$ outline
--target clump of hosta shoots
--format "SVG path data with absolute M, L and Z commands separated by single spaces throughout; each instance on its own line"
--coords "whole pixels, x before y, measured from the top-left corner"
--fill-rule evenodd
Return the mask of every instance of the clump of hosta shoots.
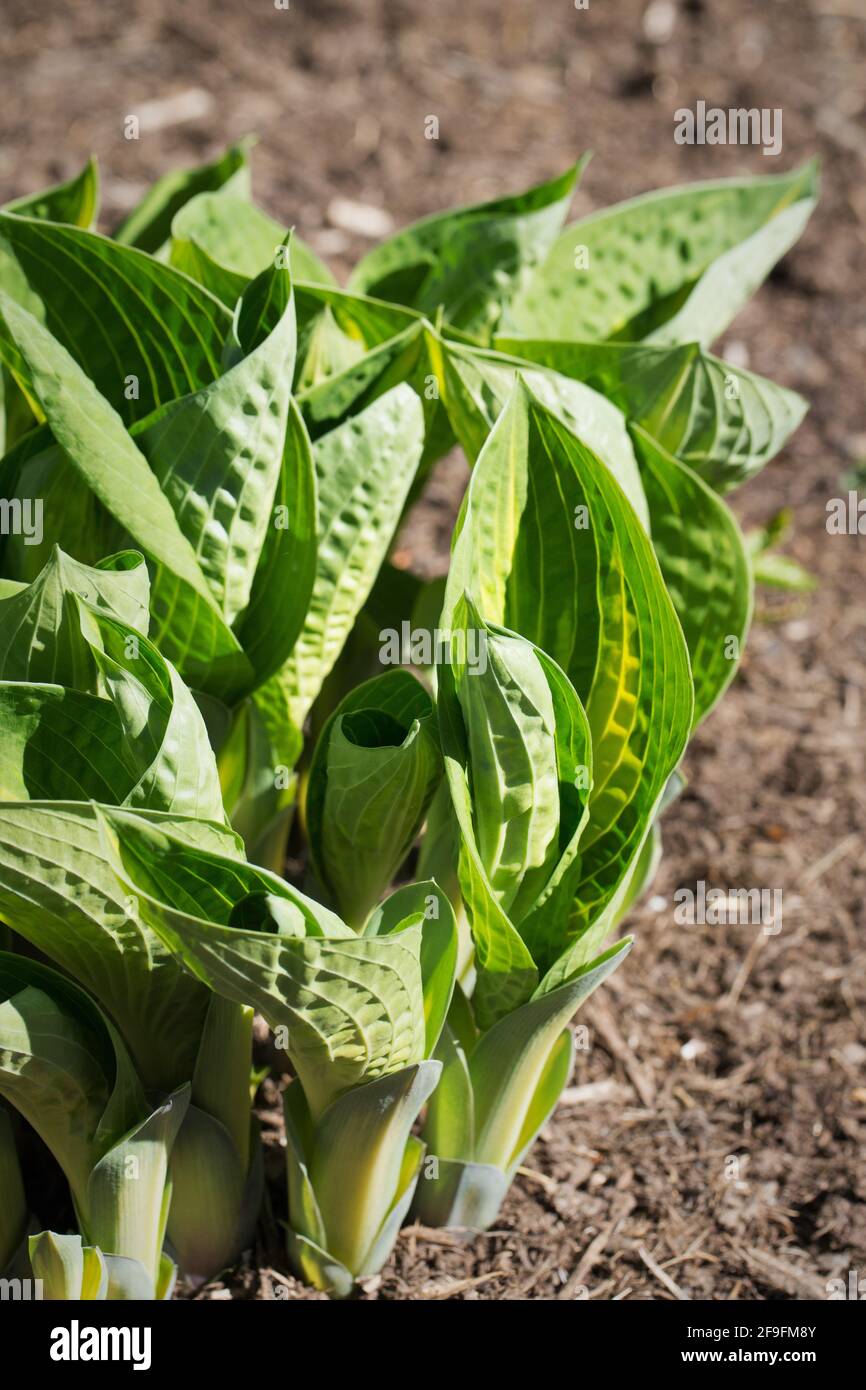
M 1 920 L 60 971 L 7 951 L 0 957 L 0 1095 L 42 1135 L 69 1182 L 78 1234 L 33 1233 L 9 1133 L 0 1116 L 0 1262 L 29 1262 L 57 1298 L 169 1297 L 174 1259 L 192 1284 L 219 1272 L 251 1244 L 262 1193 L 261 1148 L 249 1103 L 253 1010 L 267 1018 L 285 1055 L 289 1262 L 309 1282 L 342 1296 L 383 1264 L 411 1205 L 428 1224 L 488 1225 L 570 1075 L 574 1011 L 628 954 L 615 929 L 659 862 L 661 814 L 677 787 L 689 735 L 733 680 L 749 627 L 757 565 L 723 496 L 776 456 L 807 408 L 797 394 L 714 356 L 709 347 L 804 228 L 817 199 L 817 169 L 661 190 L 568 223 L 569 205 L 587 160 L 522 193 L 424 218 L 370 249 L 343 288 L 311 248 L 252 201 L 247 144 L 196 170 L 167 172 L 111 236 L 97 234 L 97 169 L 0 209 L 4 272 L 0 301 L 0 895 Z M 408 571 L 399 535 L 437 460 L 459 445 L 472 469 L 444 576 L 428 581 Z M 140 1163 L 141 1182 L 124 1181 L 126 1159 Z

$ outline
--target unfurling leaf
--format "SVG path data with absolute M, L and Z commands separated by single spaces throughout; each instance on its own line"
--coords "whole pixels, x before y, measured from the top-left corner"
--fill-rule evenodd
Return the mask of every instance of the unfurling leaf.
M 394 878 L 419 831 L 440 778 L 442 767 L 432 701 L 422 685 L 406 671 L 393 671 L 358 686 L 340 705 L 323 728 L 311 765 L 307 795 L 307 823 L 312 855 L 322 884 L 331 893 L 344 920 L 358 928 Z

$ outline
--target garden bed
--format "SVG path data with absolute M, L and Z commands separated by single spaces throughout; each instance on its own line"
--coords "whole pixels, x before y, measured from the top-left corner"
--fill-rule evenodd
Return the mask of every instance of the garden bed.
M 93 149 L 108 171 L 105 216 L 123 215 L 154 176 L 205 157 L 252 128 L 259 133 L 255 195 L 340 270 L 370 246 L 354 229 L 362 215 L 334 199 L 390 210 L 400 224 L 448 204 L 474 201 L 554 175 L 586 147 L 597 150 L 574 203 L 577 214 L 650 187 L 729 174 L 779 172 L 758 150 L 682 149 L 673 142 L 673 109 L 706 95 L 722 106 L 760 104 L 784 107 L 784 170 L 819 152 L 824 160 L 823 200 L 804 237 L 725 336 L 720 352 L 805 394 L 812 410 L 782 455 L 736 498 L 745 525 L 761 524 L 784 505 L 795 514 L 789 550 L 820 582 L 811 595 L 762 595 L 747 654 L 734 685 L 691 743 L 684 767 L 690 785 L 664 818 L 665 858 L 648 900 L 629 915 L 638 942 L 626 966 L 584 1010 L 594 1046 L 579 1055 L 569 1092 L 529 1157 L 491 1232 L 465 1239 L 447 1231 L 404 1227 L 391 1262 L 365 1286 L 364 1297 L 393 1299 L 664 1298 L 764 1299 L 824 1297 L 827 1281 L 866 1264 L 864 898 L 866 616 L 863 538 L 827 535 L 826 502 L 847 492 L 849 475 L 866 456 L 862 396 L 866 138 L 853 73 L 866 57 L 866 36 L 852 6 L 696 3 L 681 6 L 667 42 L 648 41 L 637 2 L 576 13 L 482 0 L 472 6 L 407 4 L 311 3 L 277 15 L 253 5 L 211 5 L 207 19 L 167 3 L 133 0 L 120 19 L 94 9 L 42 11 L 10 3 L 0 55 L 22 98 L 0 112 L 0 196 L 9 198 L 72 174 Z M 278 1080 L 264 1080 L 256 1100 L 265 1136 L 271 1210 L 248 1261 L 196 1298 L 320 1298 L 288 1275 L 279 1221 L 285 1214 Z M 725 886 L 765 883 L 785 890 L 784 930 L 774 936 L 746 927 L 677 926 L 673 891 L 701 880 Z M 460 460 L 444 459 L 422 508 L 401 538 L 400 562 L 427 576 L 442 572 L 464 472 Z M 155 103 L 152 132 L 125 143 L 122 118 L 144 100 Z M 294 26 L 282 62 L 269 64 L 275 23 Z M 197 117 L 174 123 L 164 103 L 180 93 Z M 427 113 L 439 114 L 440 140 L 424 141 Z

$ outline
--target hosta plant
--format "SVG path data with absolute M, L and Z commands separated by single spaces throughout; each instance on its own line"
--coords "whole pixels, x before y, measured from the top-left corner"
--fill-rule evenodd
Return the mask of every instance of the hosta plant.
M 162 1249 L 171 1193 L 169 1158 L 188 1105 L 189 1086 L 183 1086 L 154 1106 L 147 1098 L 117 1031 L 83 991 L 59 974 L 21 956 L 0 951 L 0 1094 L 21 1112 L 48 1146 L 67 1178 L 80 1231 L 85 1240 L 106 1252 L 103 1262 L 115 1287 L 115 1297 L 158 1297 L 173 1281 L 174 1267 Z
M 254 1008 L 271 1024 L 292 1078 L 285 1091 L 289 1257 L 301 1276 L 340 1295 L 380 1267 L 410 1206 L 429 1224 L 488 1225 L 569 1076 L 573 1013 L 625 956 L 632 939 L 610 942 L 659 861 L 661 812 L 678 791 L 687 739 L 733 679 L 750 623 L 755 566 L 724 495 L 775 457 L 806 410 L 798 395 L 713 354 L 712 344 L 805 226 L 818 194 L 815 168 L 653 192 L 567 224 L 568 207 L 586 161 L 522 194 L 425 218 L 370 250 L 342 288 L 311 248 L 252 202 L 246 144 L 203 167 L 165 175 L 111 237 L 97 233 L 97 169 L 0 209 L 0 917 L 65 972 L 59 985 L 21 986 L 32 961 L 10 952 L 4 1096 L 44 1135 L 53 1122 L 38 1094 L 20 1091 L 21 1056 L 38 1053 L 41 998 L 104 1041 L 81 1052 L 100 1097 L 73 1162 L 50 1132 L 73 1195 L 79 1234 L 41 1232 L 24 1206 L 10 1137 L 0 1130 L 0 1157 L 15 1199 L 0 1231 L 3 1257 L 31 1231 L 31 1261 L 64 1297 L 123 1296 L 118 1260 L 137 1259 L 154 1297 L 169 1291 L 156 1217 L 136 1254 L 120 1208 L 104 1221 L 88 1187 L 105 1156 L 170 1103 L 178 1127 L 164 1181 L 168 1247 L 187 1276 L 212 1274 L 251 1238 L 258 1147 L 249 1116 L 249 1048 Z M 404 569 L 396 538 L 439 457 L 459 447 L 473 471 L 454 530 L 448 578 L 430 582 Z M 126 1131 L 104 1119 L 126 1062 L 132 1076 Z
M 178 674 L 147 637 L 149 582 L 143 557 L 126 551 L 90 568 L 56 550 L 31 585 L 5 584 L 0 609 L 0 911 L 7 925 L 67 971 L 113 1019 L 147 1092 L 162 1096 L 184 1089 L 185 1119 L 174 1139 L 173 1184 L 177 1195 L 169 1219 L 169 1240 L 187 1275 L 207 1278 L 240 1251 L 250 1234 L 259 1194 L 260 1164 L 248 1104 L 252 1011 L 213 996 L 178 968 L 162 944 L 139 920 L 101 856 L 93 802 L 128 805 L 192 835 L 195 842 L 240 856 L 240 842 L 225 824 L 216 765 L 199 709 Z M 0 1049 L 12 1043 L 0 1023 Z
M 127 811 L 101 809 L 106 856 L 123 884 L 138 897 L 142 916 L 199 978 L 227 997 L 252 1002 L 275 1030 L 298 1078 L 285 1091 L 290 1256 L 299 1272 L 319 1287 L 347 1295 L 358 1278 L 378 1271 L 388 1254 L 417 1185 L 425 1145 L 409 1132 L 438 1080 L 440 1064 L 432 1058 L 452 995 L 457 949 L 456 927 L 450 903 L 431 881 L 398 888 L 356 933 L 330 911 L 265 870 L 200 850 Z

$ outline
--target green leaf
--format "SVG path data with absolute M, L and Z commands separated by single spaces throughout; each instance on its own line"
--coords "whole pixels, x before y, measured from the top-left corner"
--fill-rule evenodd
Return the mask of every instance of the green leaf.
M 521 904 L 531 904 L 544 886 L 558 857 L 559 797 L 553 698 L 543 667 L 531 644 L 520 638 L 486 631 L 477 611 L 467 602 L 469 624 L 484 633 L 486 662 L 476 668 L 462 664 L 454 667 L 456 692 L 466 730 L 474 825 L 480 859 L 499 905 L 519 922 Z
M 59 443 L 91 491 L 157 567 L 152 596 L 155 638 L 192 683 L 215 690 L 232 692 L 249 679 L 249 667 L 239 645 L 222 618 L 199 564 L 196 553 L 179 526 L 170 502 L 118 416 L 56 339 L 36 320 L 7 297 L 0 295 L 0 308 L 18 360 L 25 364 L 27 376 Z
M 801 231 L 817 199 L 817 169 L 813 162 L 789 174 L 722 180 L 656 191 L 600 211 L 569 225 L 558 239 L 537 275 L 511 305 L 505 322 L 508 332 L 576 340 L 618 339 L 632 342 L 652 335 L 657 342 L 708 342 L 718 335 Z
M 544 259 L 562 225 L 585 160 L 558 177 L 518 195 L 429 217 L 413 224 L 367 254 L 356 267 L 349 284 L 351 289 L 408 305 L 432 317 L 441 305 L 451 325 L 479 335 L 491 332 L 504 306 Z
M 783 540 L 790 527 L 792 515 L 789 509 L 782 509 L 773 516 L 764 527 L 750 530 L 745 537 L 745 547 L 749 560 L 754 582 L 794 592 L 812 592 L 817 586 L 817 580 L 795 560 L 786 556 L 769 553 L 771 549 Z
M 419 851 L 416 870 L 419 877 L 436 880 L 456 910 L 461 911 L 462 901 L 458 875 L 460 839 L 458 827 L 452 804 L 450 789 L 446 778 L 439 786 L 431 804 Z
M 431 697 L 416 679 L 406 671 L 392 670 L 354 689 L 324 726 L 311 763 L 307 794 L 307 827 L 312 857 L 320 881 L 333 898 L 344 920 L 358 928 L 399 869 L 420 829 L 442 771 Z
M 628 888 L 619 909 L 618 920 L 622 920 L 630 909 L 643 895 L 649 888 L 654 880 L 662 857 L 662 837 L 658 819 L 653 824 L 639 855 L 635 860 L 629 879 Z
M 313 321 L 307 333 L 303 363 L 296 382 L 298 393 L 308 391 L 355 365 L 364 354 L 364 344 L 346 333 L 339 325 L 330 307 L 326 304 L 322 311 Z
M 136 444 L 145 456 L 226 622 L 230 625 L 248 605 L 258 561 L 272 517 L 272 508 L 285 447 L 296 342 L 295 316 L 288 271 L 272 263 L 265 280 L 282 294 L 283 311 L 271 333 L 232 367 L 204 389 L 163 406 L 155 416 L 143 421 L 135 433 Z M 239 329 L 244 322 L 245 300 L 241 301 Z
M 0 1273 L 4 1273 L 24 1240 L 27 1231 L 28 1211 L 21 1172 L 10 1117 L 5 1108 L 0 1105 L 0 1188 L 4 1195 L 0 1210 Z
M 807 407 L 802 397 L 768 380 L 724 362 L 703 350 L 697 342 L 664 347 L 653 344 L 582 343 L 512 337 L 497 339 L 498 347 L 588 384 L 611 399 L 632 423 L 639 425 L 716 490 L 724 492 L 753 476 L 776 455 L 802 420 Z
M 172 171 L 156 181 L 136 207 L 126 217 L 114 233 L 115 240 L 151 253 L 157 252 L 169 238 L 173 218 L 185 204 L 201 193 L 212 193 L 220 189 L 241 199 L 250 198 L 250 172 L 248 154 L 252 142 L 245 140 L 230 147 L 215 161 L 189 169 Z
M 0 537 L 0 563 L 5 574 L 25 584 L 34 581 L 50 560 L 55 545 L 84 564 L 94 568 L 106 557 L 122 549 L 128 542 L 123 530 L 98 499 L 56 442 L 48 425 L 34 428 L 0 460 L 0 493 L 8 499 L 13 513 L 20 506 L 22 524 L 5 537 Z
M 198 977 L 228 998 L 254 1006 L 274 1026 L 288 1029 L 288 1051 L 314 1114 L 319 1114 L 336 1095 L 360 1082 L 396 1071 L 423 1058 L 425 1023 L 420 963 L 421 925 L 410 921 L 403 929 L 381 938 L 358 937 L 324 908 L 266 871 L 194 849 L 139 818 L 108 807 L 101 808 L 104 847 L 126 889 L 137 894 L 144 919 Z
M 70 1185 L 79 1215 L 86 1223 L 90 1214 L 88 1186 L 94 1165 L 133 1127 L 149 1114 L 144 1095 L 119 1036 L 92 1001 L 79 987 L 42 964 L 4 951 L 0 954 L 0 1094 L 26 1118 L 55 1155 Z
M 439 386 L 441 347 L 440 340 L 427 323 L 419 318 L 409 318 L 407 326 L 382 342 L 377 341 L 365 352 L 335 374 L 300 392 L 298 401 L 313 438 L 317 438 L 362 411 L 397 385 L 405 382 L 417 392 L 424 411 L 424 448 L 415 479 L 405 506 L 409 508 L 422 489 L 433 463 L 455 444 L 455 435 L 440 398 Z M 332 313 L 329 304 L 323 312 Z
M 460 837 L 459 878 L 475 941 L 477 978 L 474 1000 L 480 1026 L 485 1027 L 529 998 L 538 980 L 538 962 L 561 946 L 580 862 L 577 849 L 587 821 L 593 757 L 586 715 L 566 676 L 546 654 L 511 632 L 486 625 L 468 597 L 454 604 L 449 596 L 443 616 L 452 649 L 438 668 L 439 715 L 445 766 Z M 485 660 L 470 651 L 473 634 Z
M 96 669 L 82 636 L 80 613 L 74 598 L 80 598 L 96 609 L 113 616 L 146 637 L 148 625 L 149 576 L 142 556 L 130 550 L 108 558 L 98 568 L 80 564 L 55 546 L 46 565 L 33 582 L 7 597 L 0 596 L 0 679 L 10 681 L 48 682 L 96 693 Z
M 221 349 L 231 321 L 227 308 L 181 273 L 142 252 L 87 231 L 0 211 L 0 283 L 7 294 L 40 319 L 127 423 L 146 416 L 157 406 L 207 384 L 218 374 Z
M 405 885 L 393 892 L 369 918 L 364 929 L 364 936 L 380 936 L 404 930 L 407 922 L 423 921 L 420 956 L 425 1021 L 425 1056 L 432 1055 L 444 1026 L 454 992 L 458 945 L 457 925 L 451 902 L 435 882 L 428 880 Z
M 97 162 L 92 156 L 80 174 L 67 181 L 37 193 L 16 199 L 4 205 L 3 211 L 56 223 L 64 223 L 87 229 L 95 226 L 99 205 L 99 176 Z
M 456 534 L 445 607 L 447 614 L 464 591 L 470 593 L 484 620 L 523 634 L 562 668 L 585 708 L 592 737 L 594 778 L 589 801 L 590 821 L 580 842 L 581 872 L 570 931 L 582 935 L 617 892 L 647 832 L 656 803 L 683 750 L 691 725 L 693 698 L 688 656 L 682 632 L 649 540 L 619 486 L 599 459 L 518 383 L 475 466 Z M 565 943 L 537 940 L 545 964 Z
M 318 484 L 319 516 L 318 552 L 316 575 L 305 623 L 292 653 L 279 674 L 279 682 L 285 688 L 293 722 L 300 727 L 325 678 L 333 666 L 374 581 L 391 542 L 423 448 L 423 413 L 419 400 L 409 386 L 397 386 L 360 414 L 318 440 L 314 452 Z
M 327 284 L 300 282 L 296 279 L 295 284 L 299 337 L 298 367 L 302 375 L 314 335 L 325 311 L 329 311 L 340 330 L 368 350 L 380 345 L 423 321 L 420 315 L 406 307 L 362 294 L 352 292 Z
M 317 486 L 312 447 L 296 403 L 290 400 L 285 439 L 269 521 L 259 553 L 248 603 L 233 625 L 235 633 L 254 672 L 258 698 L 269 678 L 275 675 L 293 649 L 304 626 L 317 572 Z
M 303 737 L 292 723 L 282 689 L 275 680 L 270 680 L 236 708 L 229 736 L 219 751 L 218 764 L 225 806 L 234 829 L 243 839 L 248 857 L 253 863 L 279 874 L 284 867 L 287 841 L 296 798 L 297 778 L 292 770 L 302 751 Z
M 345 335 L 357 350 L 352 358 L 338 371 L 311 381 L 308 367 L 311 352 L 315 351 L 318 326 L 325 314 L 333 321 L 332 310 L 327 304 L 312 330 L 298 385 L 298 403 L 314 439 L 341 424 L 348 416 L 357 414 L 400 381 L 405 381 L 414 375 L 425 332 L 423 321 L 413 320 L 397 334 L 365 350 L 365 344 Z
M 753 589 L 743 538 L 732 511 L 698 476 L 666 451 L 637 425 L 632 431 L 650 511 L 653 546 L 688 646 L 695 692 L 694 725 L 700 722 L 717 702 L 735 674 L 751 620 Z
M 89 607 L 72 593 L 71 603 L 78 608 L 80 654 L 71 664 L 85 674 L 84 691 L 55 685 L 0 681 L 0 792 L 5 800 L 99 800 L 222 820 L 223 814 L 218 775 L 202 717 L 188 689 L 147 638 L 105 613 Z M 96 695 L 89 694 L 91 668 L 97 672 Z
M 223 356 L 224 366 L 229 367 L 253 353 L 272 335 L 276 333 L 291 306 L 293 330 L 291 342 L 291 376 L 296 367 L 297 329 L 294 307 L 292 278 L 287 258 L 291 234 L 284 241 L 277 249 L 271 260 L 259 274 L 249 281 L 235 306 L 232 331 L 224 348 Z
M 137 738 L 138 778 L 126 800 L 132 806 L 219 821 L 224 819 L 218 775 L 205 724 L 191 693 L 155 646 L 142 637 L 135 638 L 123 625 L 109 616 L 87 611 L 83 627 L 100 673 L 101 682 L 120 716 L 124 728 Z
M 31 404 L 12 375 L 4 365 L 0 364 L 0 456 L 10 450 L 24 437 L 36 428 L 37 422 Z
M 91 805 L 30 803 L 0 805 L 0 918 L 82 984 L 119 1024 L 146 1087 L 169 1092 L 192 1075 L 209 997 L 202 985 L 178 967 L 159 938 L 144 925 L 127 890 L 121 888 L 102 851 L 94 809 Z M 167 826 L 193 843 L 239 859 L 241 852 L 237 839 L 226 827 L 155 813 L 138 813 L 157 826 Z
M 214 267 L 223 272 L 222 283 L 225 289 L 251 279 L 273 262 L 275 251 L 285 240 L 286 228 L 249 202 L 223 191 L 216 194 L 204 192 L 189 201 L 179 210 L 172 223 L 171 262 L 178 268 L 207 284 L 208 273 Z M 293 279 L 335 285 L 334 276 L 312 251 L 299 238 L 292 236 L 290 263 Z
M 774 214 L 769 222 L 756 230 L 742 242 L 726 251 L 707 267 L 692 287 L 689 296 L 674 315 L 648 335 L 649 340 L 662 344 L 675 344 L 695 340 L 707 347 L 721 335 L 761 285 L 774 267 L 801 236 L 817 203 L 818 192 L 816 166 L 810 168 L 810 193 L 789 206 L 784 206 Z
M 518 373 L 535 398 L 563 421 L 610 469 L 643 523 L 648 525 L 648 512 L 635 459 L 623 416 L 601 393 L 557 371 L 533 369 L 517 357 L 471 349 L 444 340 L 441 352 L 441 388 L 445 406 L 457 437 L 471 462 L 476 461 L 500 412 L 506 407 Z
M 474 1096 L 469 1069 L 468 1055 L 456 1034 L 447 1023 L 437 1043 L 435 1057 L 443 1064 L 439 1083 L 428 1105 L 424 1127 L 424 1136 L 430 1152 L 439 1159 L 463 1159 L 474 1152 L 475 1136 Z M 422 1185 L 422 1195 L 427 1186 L 426 1180 Z
M 553 1072 L 560 1089 L 548 1087 L 551 1053 L 558 1045 L 563 1029 L 586 998 L 617 968 L 632 947 L 630 937 L 576 971 L 567 981 L 550 990 L 542 983 L 532 1000 L 506 1016 L 482 1035 L 469 1060 L 476 1115 L 475 1161 L 494 1164 L 512 1175 L 549 1115 L 568 1076 L 562 1076 L 561 1057 L 554 1058 Z M 543 1104 L 539 1104 L 538 1087 L 542 1088 Z
M 124 802 L 135 774 L 126 761 L 130 752 L 122 725 L 108 701 L 56 686 L 34 686 L 4 682 L 0 686 L 0 795 L 8 800 L 67 798 L 86 800 L 92 797 Z

